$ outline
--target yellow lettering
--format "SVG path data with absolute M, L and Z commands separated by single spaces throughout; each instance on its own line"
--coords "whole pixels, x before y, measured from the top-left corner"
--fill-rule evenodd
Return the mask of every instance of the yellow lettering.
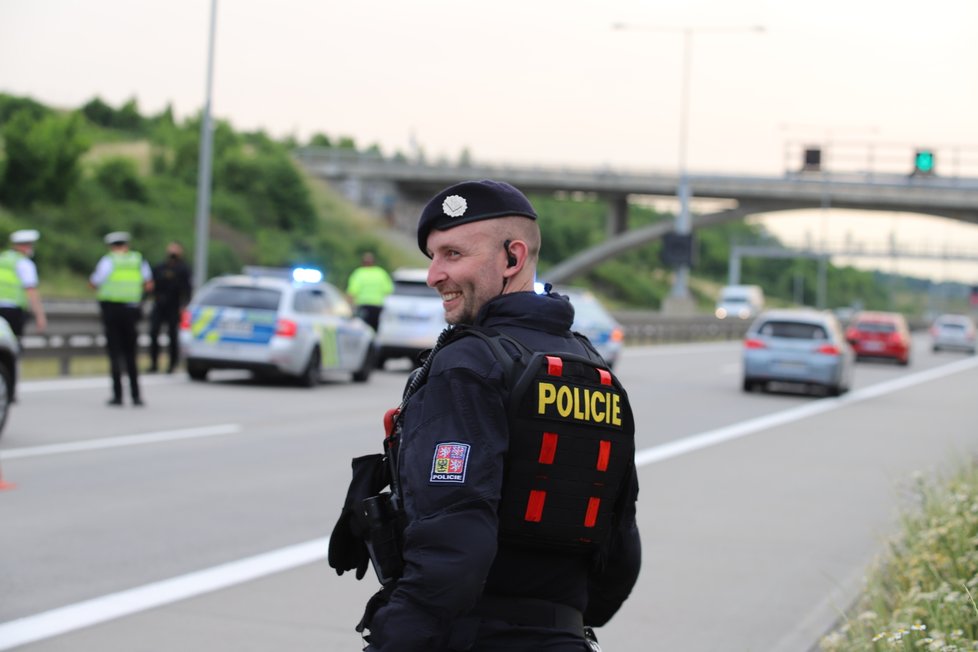
M 587 420 L 587 416 L 585 414 L 581 409 L 580 392 L 580 388 L 576 387 L 573 390 L 573 409 L 574 407 L 573 417 L 578 420 Z
M 597 404 L 600 400 L 601 403 L 606 403 L 606 397 L 604 393 L 595 391 L 591 397 L 591 411 L 594 421 L 600 423 L 605 420 L 605 414 L 604 410 L 599 411 Z
M 614 393 L 612 401 L 612 406 L 611 423 L 620 427 L 621 425 L 620 395 Z
M 570 389 L 565 384 L 559 388 L 557 395 L 557 409 L 560 415 L 565 418 L 569 416 L 571 412 L 573 402 Z
M 539 385 L 538 402 L 538 414 L 545 414 L 546 409 L 546 405 L 554 403 L 556 396 L 556 389 L 554 385 L 550 383 L 545 383 L 541 382 Z

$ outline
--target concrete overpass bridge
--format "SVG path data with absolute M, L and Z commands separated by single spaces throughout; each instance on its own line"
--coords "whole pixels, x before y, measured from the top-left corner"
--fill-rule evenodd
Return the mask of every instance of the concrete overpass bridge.
M 530 193 L 587 193 L 605 200 L 608 205 L 608 239 L 547 271 L 548 281 L 565 281 L 616 255 L 659 239 L 666 233 L 742 219 L 748 215 L 811 208 L 829 208 L 918 213 L 978 224 L 978 178 L 861 173 L 799 172 L 776 176 L 753 176 L 710 174 L 688 174 L 688 192 L 693 198 L 724 200 L 726 208 L 693 216 L 690 226 L 659 223 L 632 230 L 627 229 L 628 203 L 631 196 L 677 197 L 682 180 L 676 172 L 626 171 L 622 170 L 499 165 L 430 163 L 329 149 L 306 148 L 295 151 L 295 156 L 311 174 L 346 186 L 349 195 L 361 202 L 386 212 L 393 221 L 401 221 L 412 228 L 423 203 L 442 187 L 467 179 L 490 178 L 505 180 Z

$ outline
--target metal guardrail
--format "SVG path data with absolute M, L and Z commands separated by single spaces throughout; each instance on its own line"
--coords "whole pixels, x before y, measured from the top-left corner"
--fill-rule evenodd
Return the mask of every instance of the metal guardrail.
M 22 342 L 24 359 L 58 359 L 60 375 L 70 375 L 73 358 L 105 355 L 105 342 L 97 304 L 92 301 L 61 301 L 45 301 L 45 308 L 48 318 L 48 327 L 45 333 L 38 333 L 32 323 L 27 325 Z M 743 337 L 750 322 L 742 320 L 720 320 L 708 315 L 684 317 L 668 317 L 653 311 L 619 311 L 614 314 L 624 328 L 626 344 L 644 344 L 738 339 Z M 139 350 L 145 353 L 149 348 L 148 318 L 140 320 Z M 161 336 L 161 347 L 165 352 L 168 339 L 164 332 Z

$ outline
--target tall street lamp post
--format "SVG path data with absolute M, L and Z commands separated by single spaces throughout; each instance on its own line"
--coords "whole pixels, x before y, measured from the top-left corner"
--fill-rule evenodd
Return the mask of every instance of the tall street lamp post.
M 682 80 L 680 98 L 680 120 L 678 158 L 678 181 L 677 196 L 680 207 L 675 223 L 675 232 L 686 236 L 693 230 L 689 207 L 691 192 L 689 180 L 687 156 L 689 131 L 693 37 L 697 33 L 763 33 L 766 29 L 760 25 L 722 27 L 703 27 L 683 26 L 679 27 L 636 25 L 616 22 L 611 28 L 618 30 L 650 31 L 664 33 L 679 33 L 683 36 Z M 671 296 L 675 304 L 690 304 L 688 284 L 690 270 L 689 265 L 681 265 L 676 268 Z M 692 307 L 688 306 L 684 311 L 692 312 Z
M 195 251 L 193 271 L 194 288 L 199 289 L 207 279 L 211 178 L 213 132 L 211 124 L 211 101 L 217 0 L 212 0 L 210 22 L 205 97 L 201 120 L 195 229 Z

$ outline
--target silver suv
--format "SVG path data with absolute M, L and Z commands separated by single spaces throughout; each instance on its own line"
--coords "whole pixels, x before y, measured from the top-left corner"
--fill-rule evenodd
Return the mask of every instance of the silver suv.
M 211 280 L 199 290 L 183 314 L 181 329 L 181 346 L 188 373 L 193 380 L 205 380 L 210 369 L 247 369 L 260 376 L 287 375 L 310 387 L 317 385 L 325 373 L 337 372 L 350 373 L 354 382 L 366 382 L 374 365 L 374 330 L 354 314 L 351 307 L 341 292 L 334 286 L 321 280 L 322 274 L 314 270 L 285 270 L 262 268 L 246 268 L 246 274 L 221 277 Z

